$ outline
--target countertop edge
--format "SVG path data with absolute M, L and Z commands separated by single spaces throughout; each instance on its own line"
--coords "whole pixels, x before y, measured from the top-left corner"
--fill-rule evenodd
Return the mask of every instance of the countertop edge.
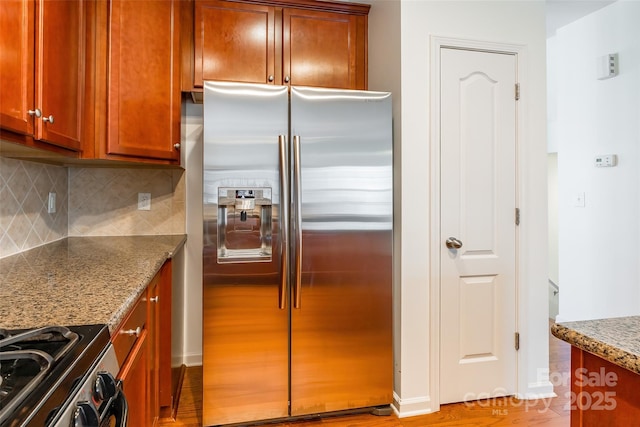
M 159 258 L 154 266 L 153 273 L 141 281 L 135 292 L 132 293 L 117 311 L 113 313 L 107 324 L 110 333 L 113 337 L 114 332 L 119 328 L 127 316 L 127 315 L 144 292 L 151 281 L 160 270 L 166 261 L 173 258 L 177 252 L 183 248 L 187 239 L 186 233 L 182 238 L 180 242 L 177 243 L 174 249 L 165 252 L 165 258 Z
M 551 332 L 555 337 L 564 341 L 575 347 L 595 355 L 614 364 L 637 374 L 640 374 L 640 359 L 637 355 L 601 341 L 558 323 L 554 323 L 551 327 Z

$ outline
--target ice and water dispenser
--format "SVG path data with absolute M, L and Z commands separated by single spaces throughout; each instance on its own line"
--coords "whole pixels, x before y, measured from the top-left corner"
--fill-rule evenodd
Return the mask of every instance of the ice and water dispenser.
M 220 187 L 218 193 L 218 249 L 217 258 L 219 263 L 244 262 L 267 262 L 272 260 L 272 195 L 271 188 L 256 187 L 250 188 L 236 188 Z

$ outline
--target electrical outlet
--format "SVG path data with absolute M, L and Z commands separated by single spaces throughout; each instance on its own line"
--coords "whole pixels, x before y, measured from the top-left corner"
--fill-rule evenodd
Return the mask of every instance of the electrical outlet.
M 138 193 L 138 210 L 151 210 L 151 193 Z
M 56 193 L 54 192 L 49 192 L 48 197 L 47 212 L 50 213 L 56 213 Z

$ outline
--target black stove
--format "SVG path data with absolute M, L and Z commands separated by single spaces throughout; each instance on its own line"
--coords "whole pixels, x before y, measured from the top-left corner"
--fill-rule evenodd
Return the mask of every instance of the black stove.
M 0 427 L 47 426 L 64 407 L 71 395 L 75 393 L 90 370 L 109 345 L 109 331 L 105 324 L 67 327 L 50 327 L 28 330 L 8 330 L 0 329 Z

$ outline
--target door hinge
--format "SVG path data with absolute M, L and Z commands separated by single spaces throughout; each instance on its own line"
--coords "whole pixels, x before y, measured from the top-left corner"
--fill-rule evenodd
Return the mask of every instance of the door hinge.
M 519 208 L 515 208 L 515 223 L 516 225 L 520 225 L 520 210 Z
M 520 85 L 521 84 L 517 83 L 515 85 L 515 99 L 516 101 L 520 99 Z
M 520 336 L 519 332 L 515 332 L 515 349 L 516 351 L 519 350 L 520 346 Z

